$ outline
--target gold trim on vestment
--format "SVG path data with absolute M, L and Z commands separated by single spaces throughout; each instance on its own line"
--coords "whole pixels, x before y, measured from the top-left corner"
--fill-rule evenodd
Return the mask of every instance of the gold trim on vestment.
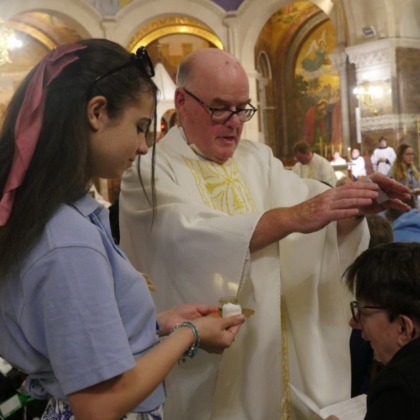
M 280 420 L 291 420 L 292 416 L 291 401 L 290 389 L 289 385 L 290 381 L 289 368 L 289 354 L 288 350 L 287 327 L 286 321 L 287 322 L 285 310 L 285 304 L 283 296 L 281 294 L 280 299 L 281 303 L 280 304 L 281 331 L 282 343 L 282 360 L 281 364 L 282 372 L 282 382 L 283 394 L 281 400 L 281 413 Z
M 218 164 L 212 161 L 191 159 L 183 156 L 184 160 L 191 171 L 193 175 L 204 204 L 213 209 L 221 211 L 229 215 L 234 215 L 251 213 L 257 211 L 257 209 L 248 187 L 240 172 L 239 168 L 234 158 L 231 158 L 223 164 Z
M 183 156 L 184 160 L 191 171 L 204 204 L 211 208 L 218 210 L 230 215 L 251 213 L 257 211 L 255 203 L 236 162 L 233 157 L 221 165 L 211 161 L 192 159 Z M 290 379 L 289 374 L 287 329 L 286 324 L 287 321 L 282 296 L 280 296 L 281 304 L 280 302 L 281 340 L 281 378 L 282 390 L 280 420 L 291 420 L 292 416 L 291 399 L 289 385 Z M 196 148 L 190 147 L 197 153 Z

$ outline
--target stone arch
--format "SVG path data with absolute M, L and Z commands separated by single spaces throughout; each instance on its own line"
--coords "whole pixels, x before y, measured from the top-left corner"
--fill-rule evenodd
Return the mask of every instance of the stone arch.
M 23 13 L 28 12 L 38 11 L 50 13 L 59 16 L 68 21 L 72 28 L 85 37 L 104 37 L 104 33 L 101 26 L 102 16 L 92 7 L 83 0 L 74 0 L 70 1 L 62 0 L 26 0 L 25 2 L 17 1 L 9 1 L 2 5 L 2 17 L 6 20 L 13 18 L 13 16 Z
M 250 94 L 251 98 L 257 97 L 256 86 L 256 79 L 258 76 L 256 72 L 254 47 L 260 35 L 261 30 L 273 14 L 283 7 L 291 3 L 291 0 L 264 0 L 264 8 L 261 8 L 261 2 L 253 0 L 245 0 L 240 7 L 238 11 L 239 21 L 237 30 L 240 43 L 237 47 L 238 57 L 245 69 L 250 79 Z M 314 4 L 326 14 L 331 16 L 333 9 L 333 0 L 308 0 L 308 3 Z M 261 137 L 256 121 L 252 120 L 244 127 L 244 136 L 251 138 Z
M 272 77 L 272 71 L 270 61 L 265 51 L 261 51 L 259 55 L 257 61 L 257 65 L 260 75 L 266 79 L 271 79 Z
M 261 30 L 269 18 L 277 11 L 284 6 L 290 3 L 290 0 L 264 0 L 264 8 L 261 8 L 261 4 L 259 1 L 251 0 L 245 0 L 239 9 L 240 19 L 240 30 L 242 42 L 239 50 L 241 53 L 239 58 L 247 71 L 255 71 L 255 59 L 253 49 L 249 46 L 254 46 L 260 34 Z M 325 13 L 330 16 L 333 8 L 333 0 L 308 0 L 309 3 L 312 3 L 317 6 Z
M 154 41 L 169 35 L 186 34 L 196 36 L 205 40 L 219 48 L 224 49 L 223 44 L 210 28 L 198 21 L 184 16 L 166 16 L 154 20 L 145 25 L 135 33 L 127 47 L 127 49 L 133 52 L 142 45 L 149 45 Z
M 261 51 L 258 56 L 257 61 L 257 71 L 258 69 L 257 86 L 258 92 L 257 92 L 259 116 L 260 128 L 259 126 L 260 134 L 260 141 L 267 143 L 271 129 L 269 118 L 269 113 L 268 108 L 271 107 L 269 103 L 269 93 L 272 89 L 272 68 L 269 56 L 265 51 Z
M 197 0 L 193 2 L 186 0 L 179 0 L 175 2 L 171 0 L 155 0 L 152 4 L 143 0 L 136 0 L 126 6 L 117 13 L 116 17 L 118 24 L 118 31 L 116 31 L 117 41 L 123 45 L 128 45 L 131 39 L 138 29 L 148 23 L 161 17 L 176 16 L 183 15 L 201 22 L 213 31 L 223 45 L 227 45 L 228 40 L 227 35 L 227 29 L 223 23 L 226 12 L 214 3 L 206 0 Z

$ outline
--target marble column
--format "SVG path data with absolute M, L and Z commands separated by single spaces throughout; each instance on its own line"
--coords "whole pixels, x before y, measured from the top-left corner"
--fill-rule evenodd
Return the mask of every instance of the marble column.
M 267 112 L 267 105 L 266 90 L 268 82 L 266 78 L 265 78 L 260 75 L 258 75 L 257 83 L 258 87 L 258 94 L 259 102 L 258 104 L 260 115 L 259 114 L 260 126 L 259 141 L 263 143 L 267 143 L 266 138 L 268 133 Z
M 243 58 L 240 53 L 241 49 L 240 48 L 238 35 L 240 19 L 237 12 L 227 12 L 224 22 L 228 29 L 228 45 L 226 46 L 226 50 L 236 57 L 240 61 L 243 63 Z M 258 115 L 255 115 L 250 121 L 244 123 L 244 127 L 242 137 L 255 141 L 259 141 L 260 137 L 258 121 Z M 256 107 L 257 99 L 257 79 L 259 76 L 255 69 L 256 68 L 245 68 L 249 79 L 250 97 L 252 102 Z
M 104 16 L 102 22 L 101 21 L 101 26 L 104 32 L 104 38 L 116 42 L 118 42 L 116 34 L 116 31 L 117 21 L 114 16 Z
M 238 27 L 240 19 L 239 18 L 237 12 L 227 12 L 226 16 L 223 21 L 227 27 L 228 31 L 227 36 L 228 34 L 228 44 L 225 49 L 240 60 L 241 59 L 240 54 L 240 49 L 238 41 Z
M 342 126 L 343 146 L 343 150 L 347 150 L 347 148 L 351 146 L 350 135 L 350 123 L 349 119 L 350 111 L 349 106 L 348 91 L 349 87 L 348 87 L 347 62 L 347 56 L 342 45 L 338 45 L 335 52 L 329 55 L 331 62 L 332 66 L 338 71 L 340 79 L 340 92 L 341 110 Z
M 244 122 L 244 127 L 242 137 L 251 140 L 256 141 L 260 141 L 260 136 L 258 120 L 262 116 L 258 116 L 258 111 L 251 120 L 245 123 Z M 257 104 L 257 80 L 260 76 L 255 70 L 253 71 L 247 71 L 249 82 L 250 95 L 251 101 L 255 107 Z

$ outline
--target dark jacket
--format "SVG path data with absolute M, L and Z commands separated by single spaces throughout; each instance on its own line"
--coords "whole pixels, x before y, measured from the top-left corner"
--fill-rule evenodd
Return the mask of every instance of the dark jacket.
M 367 401 L 367 412 L 365 420 L 420 420 L 420 338 L 417 338 L 399 350 L 385 367 L 381 370 L 373 381 L 369 390 Z

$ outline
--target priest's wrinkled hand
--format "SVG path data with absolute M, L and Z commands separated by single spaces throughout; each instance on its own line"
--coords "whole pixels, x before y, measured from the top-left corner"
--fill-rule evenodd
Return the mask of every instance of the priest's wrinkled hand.
M 353 182 L 340 187 L 330 189 L 308 200 L 291 207 L 283 208 L 276 208 L 266 211 L 259 220 L 252 237 L 249 246 L 251 253 L 255 252 L 293 233 L 310 233 L 318 231 L 334 221 L 339 221 L 348 220 L 361 214 L 373 214 L 384 210 L 390 206 L 405 211 L 410 211 L 409 206 L 401 201 L 409 199 L 408 188 L 383 174 L 376 173 L 369 176 L 370 182 Z M 380 187 L 389 196 L 389 200 L 378 204 L 379 193 Z M 357 220 L 350 229 L 358 224 Z M 344 231 L 349 229 L 338 229 Z
M 296 218 L 300 219 L 301 227 L 297 231 L 303 233 L 309 233 L 319 230 L 330 222 L 335 220 L 339 220 L 356 216 L 360 214 L 374 214 L 384 210 L 389 207 L 397 208 L 403 211 L 409 211 L 410 207 L 401 200 L 409 200 L 408 188 L 392 179 L 380 173 L 375 173 L 369 177 L 372 182 L 356 182 L 342 186 L 343 187 L 333 188 L 317 196 L 294 207 Z M 379 204 L 377 200 L 379 196 L 379 188 L 385 191 L 390 199 Z M 295 220 L 295 224 L 298 224 L 298 220 Z
M 376 200 L 369 206 L 360 209 L 361 213 L 368 214 L 374 214 L 384 210 L 389 207 L 404 211 L 408 211 L 412 208 L 402 201 L 408 201 L 410 198 L 409 190 L 407 186 L 403 185 L 387 176 L 380 173 L 375 173 L 366 177 L 384 191 L 390 199 L 379 204 Z
M 333 221 L 354 217 L 360 214 L 362 208 L 366 210 L 375 205 L 374 202 L 378 197 L 379 186 L 374 183 L 369 183 L 355 182 L 336 188 L 332 188 L 308 200 L 290 208 L 290 221 L 293 231 L 301 233 L 309 233 L 317 231 L 324 227 Z
M 327 226 L 330 222 L 353 217 L 359 215 L 361 207 L 366 209 L 373 205 L 374 200 L 378 198 L 378 185 L 373 182 L 355 182 L 336 188 L 331 188 L 324 192 L 310 199 L 291 207 L 277 208 L 266 211 L 259 220 L 250 243 L 250 249 L 251 253 L 259 250 L 270 244 L 280 240 L 293 233 L 310 233 L 315 232 Z

